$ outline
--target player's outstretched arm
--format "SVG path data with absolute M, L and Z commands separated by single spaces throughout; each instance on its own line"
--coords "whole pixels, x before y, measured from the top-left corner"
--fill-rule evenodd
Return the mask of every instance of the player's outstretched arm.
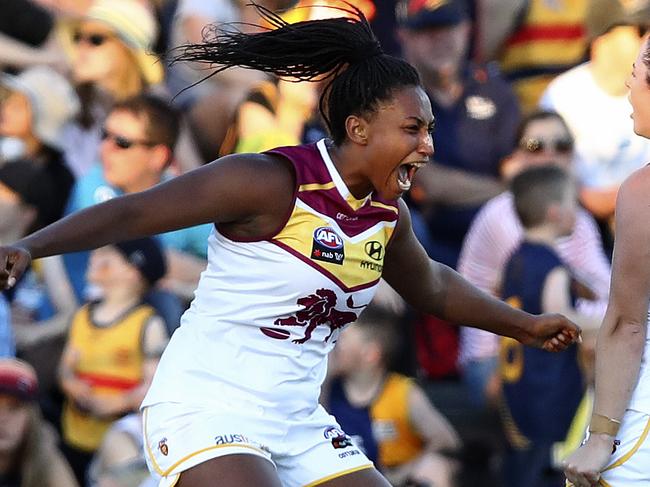
M 187 173 L 143 192 L 122 196 L 77 212 L 24 238 L 12 245 L 0 247 L 0 289 L 10 285 L 19 277 L 32 259 L 58 254 L 96 248 L 107 244 L 211 222 L 229 225 L 234 231 L 250 237 L 262 235 L 275 229 L 288 210 L 293 194 L 294 176 L 286 161 L 272 156 L 250 154 L 229 156 Z
M 514 338 L 527 345 L 541 347 L 550 351 L 560 351 L 578 339 L 580 331 L 579 327 L 560 314 L 546 314 L 535 316 L 513 308 L 473 286 L 453 270 L 446 266 L 431 260 L 417 240 L 411 228 L 410 216 L 406 205 L 400 200 L 400 217 L 395 235 L 387 251 L 383 276 L 386 280 L 404 299 L 421 312 L 432 314 L 449 321 L 479 328 L 501 335 Z

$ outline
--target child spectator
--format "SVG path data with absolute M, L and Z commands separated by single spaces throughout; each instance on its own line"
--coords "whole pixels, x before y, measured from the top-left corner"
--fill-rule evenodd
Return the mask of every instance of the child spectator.
M 407 482 L 441 487 L 454 486 L 454 463 L 444 456 L 455 451 L 460 447 L 459 437 L 450 424 L 430 403 L 423 390 L 411 379 L 400 374 L 388 372 L 391 361 L 399 346 L 398 324 L 394 316 L 377 308 L 368 308 L 354 324 L 342 332 L 330 362 L 329 374 L 334 378 L 324 395 L 326 405 L 339 422 L 343 430 L 354 437 L 354 441 L 383 472 L 393 485 L 414 485 Z
M 490 294 L 499 295 L 499 283 L 508 259 L 523 240 L 524 230 L 517 216 L 511 191 L 506 191 L 485 204 L 475 218 L 465 239 L 459 263 L 459 272 L 472 283 Z M 558 239 L 554 244 L 554 249 L 578 280 L 588 286 L 595 295 L 577 300 L 577 308 L 581 313 L 601 319 L 606 307 L 609 285 L 610 264 L 602 246 L 600 234 L 592 216 L 582 208 L 578 208 L 574 232 L 569 236 Z M 541 110 L 527 115 L 518 130 L 517 136 L 518 146 L 501 165 L 502 177 L 507 182 L 522 171 L 533 167 L 554 165 L 572 172 L 574 155 L 574 140 L 564 120 L 557 112 Z M 496 392 L 493 379 L 497 364 L 499 341 L 497 336 L 486 331 L 462 327 L 461 332 L 459 364 L 462 370 L 463 380 L 473 403 L 480 409 L 492 404 Z
M 56 445 L 57 439 L 53 429 L 43 421 L 36 401 L 38 394 L 38 383 L 35 371 L 25 362 L 15 359 L 0 359 L 0 484 L 4 487 L 73 487 L 77 485 L 72 472 Z
M 145 394 L 161 353 L 168 339 L 164 323 L 151 307 L 141 302 L 147 291 L 165 272 L 165 261 L 158 244 L 150 238 L 123 242 L 98 249 L 92 253 L 87 278 L 102 291 L 102 297 L 97 301 L 86 304 L 75 314 L 60 365 L 60 383 L 66 397 L 62 420 L 64 451 L 70 462 L 80 483 L 84 483 L 86 468 L 112 422 L 121 416 L 137 410 Z
M 504 465 L 504 473 L 507 487 L 559 487 L 564 485 L 563 473 L 553 468 L 551 457 L 553 444 L 565 438 L 586 389 L 579 364 L 577 346 L 572 346 L 564 354 L 554 355 L 514 343 L 506 338 L 501 343 L 500 360 L 500 372 L 503 385 L 501 411 L 508 444 Z M 566 313 L 580 322 L 585 328 L 597 328 L 596 320 L 588 321 L 577 315 L 570 271 L 553 248 L 557 239 L 571 234 L 574 229 L 578 205 L 575 184 L 569 175 L 557 166 L 540 166 L 520 173 L 511 183 L 516 211 L 525 230 L 524 240 L 507 262 L 502 282 L 502 298 L 512 305 L 534 314 L 550 312 Z

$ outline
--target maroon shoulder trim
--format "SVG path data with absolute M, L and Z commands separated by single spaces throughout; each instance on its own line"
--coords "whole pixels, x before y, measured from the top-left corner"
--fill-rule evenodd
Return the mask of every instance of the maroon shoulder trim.
M 295 168 L 296 172 L 298 186 L 305 184 L 324 184 L 331 181 L 331 177 L 325 164 L 315 143 L 304 145 L 281 147 L 267 151 L 266 153 L 280 155 L 291 161 Z

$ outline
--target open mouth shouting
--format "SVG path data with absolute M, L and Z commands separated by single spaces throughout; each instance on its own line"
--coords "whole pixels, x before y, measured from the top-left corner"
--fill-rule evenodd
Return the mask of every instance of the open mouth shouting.
M 404 192 L 410 190 L 413 178 L 418 169 L 424 166 L 426 162 L 419 161 L 417 162 L 413 162 L 405 163 L 401 164 L 398 168 L 397 176 L 398 186 L 400 190 Z

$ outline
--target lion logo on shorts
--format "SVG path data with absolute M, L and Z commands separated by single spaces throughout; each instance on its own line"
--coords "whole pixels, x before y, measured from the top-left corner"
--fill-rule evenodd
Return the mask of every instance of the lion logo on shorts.
M 309 340 L 316 327 L 320 325 L 324 325 L 329 326 L 330 332 L 324 340 L 326 343 L 330 338 L 335 330 L 341 328 L 357 319 L 357 314 L 349 311 L 340 311 L 334 308 L 337 302 L 337 297 L 334 291 L 327 289 L 318 289 L 315 293 L 297 300 L 297 303 L 305 308 L 297 312 L 294 316 L 276 319 L 274 323 L 277 326 L 301 326 L 306 327 L 303 338 L 291 340 L 297 344 L 302 344 Z

